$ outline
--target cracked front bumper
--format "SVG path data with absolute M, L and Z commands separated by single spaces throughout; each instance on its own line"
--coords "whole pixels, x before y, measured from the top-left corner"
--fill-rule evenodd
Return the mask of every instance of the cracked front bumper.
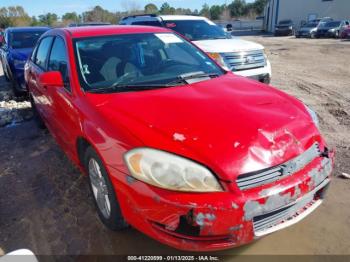
M 119 172 L 113 168 L 109 168 L 112 179 L 123 214 L 128 223 L 147 235 L 163 243 L 178 249 L 196 251 L 209 251 L 226 249 L 246 244 L 257 238 L 296 223 L 316 209 L 321 203 L 330 178 L 333 166 L 333 154 L 331 153 L 329 158 L 323 157 L 317 158 L 295 174 L 269 184 L 246 190 L 240 190 L 235 183 L 221 182 L 227 190 L 223 192 L 213 193 L 191 193 L 170 191 L 154 187 L 133 179 L 126 175 Z

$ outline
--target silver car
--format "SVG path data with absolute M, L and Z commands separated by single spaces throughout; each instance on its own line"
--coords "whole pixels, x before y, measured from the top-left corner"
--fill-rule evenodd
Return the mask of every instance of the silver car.
M 299 29 L 295 34 L 296 37 L 299 38 L 301 37 L 314 38 L 316 37 L 317 28 L 319 23 L 317 22 L 308 22 Z

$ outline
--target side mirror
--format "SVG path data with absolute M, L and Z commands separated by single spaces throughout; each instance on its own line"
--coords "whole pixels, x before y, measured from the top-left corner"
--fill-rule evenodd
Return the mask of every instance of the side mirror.
M 61 73 L 58 71 L 49 71 L 51 72 L 46 72 L 41 74 L 39 78 L 39 81 L 42 86 L 51 87 L 63 87 L 64 85 L 64 84 Z
M 229 32 L 233 31 L 233 27 L 232 24 L 227 24 L 226 27 L 227 31 Z

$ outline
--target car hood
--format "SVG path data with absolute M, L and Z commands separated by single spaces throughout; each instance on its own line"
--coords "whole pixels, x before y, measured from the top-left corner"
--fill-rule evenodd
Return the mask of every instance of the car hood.
M 280 164 L 302 153 L 317 140 L 322 142 L 318 131 L 302 103 L 278 90 L 249 79 L 239 77 L 227 72 L 228 74 L 219 78 L 205 81 L 190 85 L 146 91 L 109 94 L 87 94 L 87 99 L 105 121 L 113 125 L 126 128 L 144 144 L 140 146 L 155 148 L 187 157 L 207 166 L 212 170 L 223 180 L 232 181 L 240 174 L 259 170 Z
M 193 41 L 194 45 L 195 44 L 204 51 L 207 52 L 219 53 L 234 52 L 248 51 L 255 50 L 261 50 L 265 48 L 261 45 L 250 41 L 242 40 L 238 38 L 233 38 L 231 39 L 223 39 L 209 40 Z
M 32 52 L 33 48 L 21 48 L 19 49 L 11 49 L 11 52 L 12 56 L 16 58 L 16 59 L 23 60 L 27 60 L 30 55 Z

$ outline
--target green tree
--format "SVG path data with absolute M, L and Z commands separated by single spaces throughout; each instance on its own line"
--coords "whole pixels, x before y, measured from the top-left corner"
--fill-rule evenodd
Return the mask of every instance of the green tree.
M 194 13 L 190 10 L 192 9 L 186 8 L 176 8 L 175 13 L 177 15 L 191 15 Z
M 247 11 L 246 7 L 246 3 L 245 0 L 234 0 L 228 7 L 230 11 L 231 16 L 234 17 L 239 17 L 245 15 Z
M 79 22 L 79 17 L 77 13 L 75 12 L 68 12 L 63 15 L 62 16 L 62 20 L 75 22 Z
M 39 20 L 40 24 L 46 25 L 49 26 L 54 26 L 57 22 L 58 18 L 57 14 L 53 13 L 49 13 L 51 12 L 44 14 L 43 15 L 39 15 Z
M 158 7 L 154 4 L 152 3 L 148 3 L 150 4 L 147 4 L 144 8 L 145 13 L 148 14 L 154 14 L 158 12 Z
M 22 6 L 8 6 L 10 7 L 5 8 L 7 7 L 0 8 L 0 27 L 4 27 L 3 28 L 11 26 L 26 26 L 30 25 L 31 21 L 31 19 Z
M 200 15 L 204 16 L 208 18 L 210 18 L 210 9 L 209 5 L 205 3 L 202 7 L 201 12 L 200 10 Z
M 87 11 L 82 14 L 83 21 L 86 22 L 108 22 L 114 24 L 117 22 L 117 15 L 116 13 L 112 13 L 107 10 L 104 9 L 100 6 L 96 6 L 91 10 Z
M 34 15 L 33 17 L 32 15 L 31 20 L 30 26 L 36 26 L 40 25 L 38 20 Z
M 267 0 L 255 0 L 254 4 L 253 2 L 253 7 L 255 11 L 255 12 L 257 15 L 261 15 L 262 14 L 267 3 Z
M 212 5 L 214 6 L 211 6 L 209 11 L 210 13 L 210 18 L 213 20 L 217 20 L 219 19 L 221 14 L 222 14 L 224 7 L 222 6 L 216 5 Z
M 175 8 L 170 6 L 166 1 L 165 4 L 164 2 L 160 8 L 160 13 L 164 15 L 169 14 L 175 14 Z

